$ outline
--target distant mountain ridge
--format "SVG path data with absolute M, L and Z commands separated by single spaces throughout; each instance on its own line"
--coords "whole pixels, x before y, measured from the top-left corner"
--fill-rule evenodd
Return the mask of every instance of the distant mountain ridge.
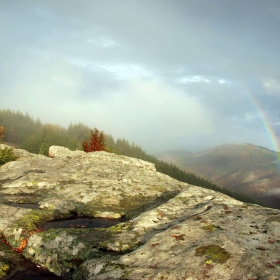
M 165 161 L 174 164 L 187 172 L 192 172 L 198 176 L 202 176 L 222 187 L 227 189 L 245 194 L 253 198 L 267 206 L 275 208 L 280 208 L 280 179 L 279 164 L 277 160 L 277 153 L 266 148 L 246 143 L 233 143 L 211 148 L 197 153 L 191 153 L 184 151 L 168 151 L 155 154 L 157 159 Z

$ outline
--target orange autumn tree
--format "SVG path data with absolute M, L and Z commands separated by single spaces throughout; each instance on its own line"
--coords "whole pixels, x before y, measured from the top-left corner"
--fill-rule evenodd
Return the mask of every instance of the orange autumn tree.
M 0 126 L 0 141 L 4 138 L 5 134 L 5 130 L 3 126 Z
M 95 128 L 93 132 L 93 130 L 91 130 L 90 142 L 86 141 L 86 140 L 82 142 L 83 150 L 86 152 L 100 151 L 104 151 L 106 150 L 105 143 L 105 137 L 103 131 L 100 132 L 99 130 Z

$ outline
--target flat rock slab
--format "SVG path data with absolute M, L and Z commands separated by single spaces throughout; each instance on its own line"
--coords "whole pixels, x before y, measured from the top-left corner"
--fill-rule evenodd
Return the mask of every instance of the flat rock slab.
M 31 154 L 22 150 L 14 150 L 21 159 L 6 164 L 0 168 L 0 230 L 13 248 L 35 263 L 66 279 L 186 279 L 247 279 L 260 279 L 273 280 L 280 279 L 280 211 L 273 209 L 243 203 L 217 192 L 180 182 L 156 171 L 153 164 L 136 159 L 104 152 L 85 153 L 80 151 L 71 151 L 65 148 L 53 146 L 50 149 L 51 158 Z M 60 218 L 71 217 L 71 215 L 81 215 L 117 219 L 126 216 L 128 220 L 108 228 L 54 228 L 43 231 L 37 226 L 41 223 Z M 27 205 L 39 205 L 39 210 Z M 17 207 L 24 203 L 26 207 Z

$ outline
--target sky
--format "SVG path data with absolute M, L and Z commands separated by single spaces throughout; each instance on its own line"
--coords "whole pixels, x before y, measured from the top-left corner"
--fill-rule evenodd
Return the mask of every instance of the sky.
M 91 127 L 95 127 L 116 138 L 124 138 L 140 146 L 149 153 L 178 149 L 194 152 L 220 145 L 235 142 L 250 143 L 279 151 L 280 129 L 280 0 L 215 0 L 211 1 L 197 0 L 61 0 L 0 0 L 0 109 L 18 110 L 46 123 L 58 124 L 67 128 L 69 124 L 81 122 Z

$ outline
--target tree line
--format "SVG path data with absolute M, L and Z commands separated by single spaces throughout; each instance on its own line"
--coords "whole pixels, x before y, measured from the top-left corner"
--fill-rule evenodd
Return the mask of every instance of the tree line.
M 0 111 L 0 126 L 5 127 L 5 134 L 2 141 L 14 147 L 24 149 L 32 153 L 48 155 L 48 150 L 51 145 L 57 145 L 66 147 L 72 150 L 83 150 L 87 152 L 95 150 L 104 150 L 140 159 L 154 163 L 157 170 L 180 181 L 210 189 L 220 192 L 237 199 L 245 202 L 258 204 L 255 200 L 240 193 L 230 191 L 220 187 L 205 179 L 190 173 L 185 172 L 174 165 L 159 160 L 155 157 L 146 153 L 141 147 L 124 139 L 118 139 L 115 141 L 112 135 L 108 135 L 96 129 L 93 129 L 80 122 L 76 124 L 71 124 L 66 128 L 52 124 L 44 124 L 38 119 L 35 120 L 27 114 L 24 114 L 18 111 L 14 112 L 8 109 L 4 109 Z

